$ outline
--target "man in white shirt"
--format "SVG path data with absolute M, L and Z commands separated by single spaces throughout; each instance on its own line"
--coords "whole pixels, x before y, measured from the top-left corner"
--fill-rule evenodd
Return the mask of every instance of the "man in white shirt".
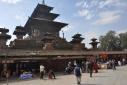
M 45 71 L 45 67 L 42 65 L 40 65 L 40 79 L 44 79 L 43 78 Z

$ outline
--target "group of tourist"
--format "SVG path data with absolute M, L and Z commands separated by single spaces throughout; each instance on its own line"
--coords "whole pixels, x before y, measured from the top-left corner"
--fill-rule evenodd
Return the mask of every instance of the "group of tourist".
M 88 61 L 82 62 L 78 63 L 80 62 L 77 63 L 75 60 L 72 64 L 72 62 L 68 62 L 66 69 L 65 67 L 65 72 L 68 74 L 70 74 L 74 72 L 75 75 L 77 80 L 77 84 L 80 84 L 81 80 L 81 75 L 83 72 L 91 74 L 90 75 L 91 78 L 93 73 L 93 72 L 98 73 L 99 66 L 97 65 L 100 64 L 96 61 L 91 60 L 91 62 L 89 59 Z M 121 66 L 121 65 L 125 65 L 126 63 L 126 61 L 123 57 L 122 61 L 113 59 L 110 59 L 106 61 L 107 69 L 111 69 L 116 70 L 116 65 Z M 42 65 L 40 65 L 40 79 L 44 79 L 45 75 L 47 74 L 49 80 L 50 79 L 55 79 L 56 77 L 54 72 L 51 68 L 47 73 L 46 71 L 44 66 Z
M 106 64 L 107 64 L 107 69 L 111 69 L 116 70 L 116 62 L 113 58 L 113 60 L 108 60 Z
M 110 59 L 106 62 L 107 66 L 107 69 L 111 69 L 116 70 L 116 66 L 122 66 L 126 64 L 127 64 L 127 62 L 125 58 L 120 59 L 122 60 Z
M 74 63 L 70 62 L 68 62 L 68 64 L 66 68 L 65 67 L 65 72 L 69 74 L 74 72 L 75 77 L 76 75 L 77 84 L 79 84 L 80 85 L 81 81 L 81 77 L 83 72 L 90 73 L 90 77 L 92 77 L 93 72 L 97 73 L 98 71 L 98 67 L 97 62 L 91 61 L 82 62 L 78 62 L 74 61 Z
M 77 84 L 79 85 L 81 83 L 81 79 L 82 73 L 89 73 L 91 78 L 93 73 L 93 72 L 98 73 L 99 66 L 100 62 L 98 60 L 98 62 L 94 60 L 95 61 L 91 60 L 87 60 L 87 61 L 78 62 L 76 61 L 72 62 L 68 62 L 66 69 L 65 67 L 65 72 L 68 74 L 74 73 L 75 77 L 76 75 Z M 116 66 L 121 66 L 127 64 L 127 62 L 125 58 L 124 58 L 120 60 L 112 59 L 110 59 L 105 62 L 102 63 L 105 63 L 107 65 L 107 69 L 111 69 L 116 70 Z M 54 71 L 51 69 L 50 69 L 47 71 L 46 72 L 45 66 L 41 65 L 40 66 L 40 79 L 45 79 L 45 75 L 49 76 L 48 77 L 48 79 L 56 79 L 56 78 Z M 29 78 L 28 79 L 33 77 L 33 74 L 29 72 L 24 72 L 20 75 L 20 79 L 25 79 Z M 2 73 L 5 74 L 7 73 Z
M 71 69 L 72 70 L 69 70 L 73 72 L 72 68 L 73 70 L 74 68 L 74 75 L 76 76 L 77 84 L 80 85 L 81 81 L 82 72 L 86 72 L 90 73 L 90 77 L 92 77 L 93 72 L 97 73 L 98 71 L 98 67 L 99 69 L 98 64 L 97 62 L 90 61 L 86 61 L 84 64 L 84 62 L 81 64 L 72 65 L 71 62 L 68 63 L 68 67 L 66 67 L 65 72 L 69 72 L 67 71 L 67 69 Z M 115 70 L 116 70 L 116 66 L 119 66 L 127 64 L 126 63 L 126 59 L 124 58 L 123 57 L 122 61 L 113 59 L 107 61 L 107 69 L 110 69 L 108 68 Z M 70 71 L 69 74 L 70 73 L 71 73 Z
M 82 62 L 78 63 L 79 67 L 80 66 L 82 70 L 82 72 L 90 73 L 92 69 L 92 73 L 94 71 L 96 74 L 98 71 L 98 67 L 97 62 L 91 61 L 85 61 L 87 62 Z M 77 63 L 76 64 L 74 60 L 74 63 L 70 62 L 68 62 L 68 64 L 66 68 L 65 67 L 65 72 L 69 74 L 73 72 L 74 68 L 76 67 Z
M 97 63 L 92 61 L 87 61 L 85 64 L 85 68 L 86 72 L 89 72 L 90 73 L 90 77 L 92 77 L 93 70 L 95 70 L 96 74 L 98 71 Z M 76 64 L 76 66 L 74 68 L 74 75 L 75 75 L 77 80 L 77 84 L 80 85 L 81 83 L 81 79 L 82 73 L 84 68 L 82 67 L 78 64 Z M 83 63 L 83 65 L 84 65 L 84 64 Z

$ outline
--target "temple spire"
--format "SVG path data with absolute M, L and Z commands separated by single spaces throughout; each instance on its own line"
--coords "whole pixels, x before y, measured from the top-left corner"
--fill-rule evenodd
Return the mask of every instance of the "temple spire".
M 45 4 L 45 0 L 43 0 L 42 3 L 44 6 Z

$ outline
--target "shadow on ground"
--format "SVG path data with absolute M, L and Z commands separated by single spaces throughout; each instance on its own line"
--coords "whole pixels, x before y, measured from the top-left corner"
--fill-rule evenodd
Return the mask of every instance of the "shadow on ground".
M 100 78 L 105 77 L 111 77 L 109 76 L 92 76 L 95 77 L 99 77 L 97 78 L 102 77 Z
M 100 84 L 80 84 L 83 85 L 102 85 Z
M 24 79 L 24 80 L 17 78 L 13 79 L 9 79 L 8 83 L 9 83 L 22 82 L 35 80 L 40 80 L 44 81 L 49 80 L 57 80 L 61 78 L 51 79 L 46 78 L 42 79 L 38 78 Z M 5 80 L 4 81 L 0 81 L 0 83 L 4 84 L 8 82 Z

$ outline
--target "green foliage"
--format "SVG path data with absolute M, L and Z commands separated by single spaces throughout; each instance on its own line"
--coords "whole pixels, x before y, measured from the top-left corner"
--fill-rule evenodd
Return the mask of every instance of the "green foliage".
M 104 36 L 100 36 L 99 41 L 100 39 L 100 47 L 99 45 L 100 50 L 109 51 L 114 51 L 121 50 L 121 41 L 118 35 L 117 36 L 115 31 L 110 31 Z
M 121 43 L 122 50 L 123 49 L 127 49 L 127 32 L 123 33 L 120 33 L 119 35 Z

